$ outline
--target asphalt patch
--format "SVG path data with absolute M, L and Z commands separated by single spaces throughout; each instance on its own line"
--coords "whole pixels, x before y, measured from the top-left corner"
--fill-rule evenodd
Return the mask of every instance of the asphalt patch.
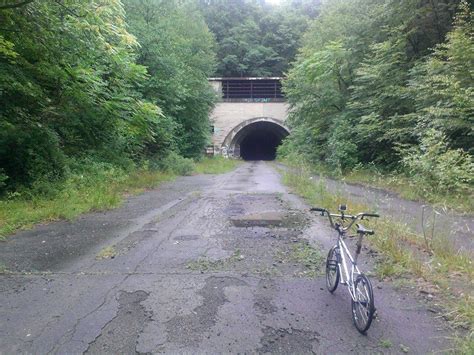
M 121 292 L 118 300 L 119 304 L 119 308 L 116 316 L 102 329 L 101 334 L 90 344 L 85 354 L 113 353 L 118 354 L 135 354 L 137 339 L 144 328 L 146 323 L 150 321 L 152 316 L 141 303 L 147 299 L 148 293 L 140 290 L 133 292 Z
M 282 212 L 262 212 L 260 213 L 250 214 L 239 217 L 232 218 L 231 221 L 235 227 L 240 227 L 272 227 L 270 226 L 278 227 L 283 225 L 286 215 Z
M 316 332 L 297 330 L 292 328 L 286 329 L 275 329 L 267 326 L 263 331 L 264 335 L 261 340 L 262 345 L 257 351 L 258 353 L 263 354 L 315 354 L 313 347 L 314 342 L 319 343 L 318 335 Z
M 210 328 L 216 324 L 218 309 L 228 301 L 225 296 L 224 289 L 230 286 L 246 286 L 246 283 L 237 278 L 229 277 L 209 277 L 206 280 L 205 286 L 197 293 L 203 298 L 202 304 L 194 309 L 191 314 L 173 318 L 166 323 L 168 338 L 168 342 L 190 345 L 196 345 L 200 343 L 203 333 L 207 332 Z

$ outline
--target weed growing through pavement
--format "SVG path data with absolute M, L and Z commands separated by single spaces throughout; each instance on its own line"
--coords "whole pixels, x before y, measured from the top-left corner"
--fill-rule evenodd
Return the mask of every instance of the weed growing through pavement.
M 199 271 L 203 272 L 210 271 L 221 271 L 225 269 L 230 267 L 236 263 L 241 261 L 246 257 L 241 253 L 240 249 L 236 249 L 230 257 L 223 259 L 212 260 L 208 258 L 202 257 L 194 261 L 189 262 L 186 266 L 186 268 L 195 271 Z
M 6 265 L 1 262 L 0 263 L 0 274 L 4 274 L 8 272 L 8 270 L 6 266 Z
M 97 254 L 96 258 L 97 260 L 110 259 L 115 258 L 115 257 L 117 254 L 117 252 L 114 246 L 108 246 L 104 248 Z
M 383 339 L 381 340 L 380 341 L 380 346 L 384 348 L 388 348 L 387 349 L 392 347 L 392 345 L 393 345 L 391 341 L 387 339 Z
M 313 278 L 322 273 L 322 267 L 324 263 L 324 258 L 321 253 L 320 249 L 316 249 L 307 242 L 295 244 L 290 250 L 289 259 L 298 263 L 305 267 L 303 273 L 302 271 L 302 276 Z
M 300 266 L 301 270 L 296 272 L 293 276 L 313 278 L 322 274 L 322 267 L 324 263 L 324 258 L 319 249 L 314 247 L 306 240 L 299 240 L 289 248 L 284 250 L 277 250 L 274 257 L 278 264 L 287 264 L 292 263 L 296 266 Z

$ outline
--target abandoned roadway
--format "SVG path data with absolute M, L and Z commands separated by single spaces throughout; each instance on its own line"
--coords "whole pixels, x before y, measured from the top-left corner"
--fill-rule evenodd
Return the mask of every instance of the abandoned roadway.
M 393 288 L 391 284 L 374 281 L 375 295 L 378 316 L 367 336 L 360 335 L 352 324 L 349 296 L 342 287 L 332 295 L 326 291 L 322 269 L 324 254 L 335 239 L 325 220 L 309 216 L 306 205 L 281 184 L 279 175 L 269 162 L 243 163 L 234 171 L 225 175 L 184 177 L 138 196 L 130 198 L 121 208 L 107 212 L 86 214 L 72 222 L 63 221 L 40 226 L 13 236 L 0 246 L 0 258 L 10 271 L 0 276 L 0 353 L 224 353 L 337 353 L 398 352 L 425 353 L 448 347 L 446 325 L 428 310 L 429 305 Z M 372 264 L 367 252 L 361 258 L 369 263 L 362 268 L 371 270 Z

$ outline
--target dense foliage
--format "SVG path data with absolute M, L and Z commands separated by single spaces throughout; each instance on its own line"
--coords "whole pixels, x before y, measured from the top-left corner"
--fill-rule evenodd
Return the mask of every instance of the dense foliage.
M 281 76 L 288 68 L 289 63 L 293 61 L 299 47 L 302 34 L 306 31 L 310 19 L 316 17 L 319 11 L 321 0 L 286 0 L 279 6 L 273 6 L 262 0 L 199 0 L 200 8 L 210 29 L 216 37 L 217 47 L 218 65 L 216 75 L 224 77 L 261 76 Z
M 149 158 L 161 158 L 174 151 L 187 156 L 195 156 L 201 154 L 209 136 L 208 113 L 214 101 L 207 80 L 214 67 L 213 40 L 201 16 L 180 1 L 127 1 L 127 14 L 120 0 L 68 1 L 50 0 L 40 1 L 10 2 L 16 6 L 0 5 L 0 191 L 11 191 L 53 181 L 62 181 L 73 171 L 95 163 L 127 169 Z
M 321 14 L 312 24 L 304 39 L 305 43 L 285 83 L 285 90 L 291 107 L 290 122 L 294 132 L 279 151 L 283 154 L 302 153 L 314 162 L 323 162 L 337 171 L 346 171 L 360 164 L 373 164 L 386 170 L 403 171 L 445 191 L 465 189 L 473 182 L 474 126 L 474 55 L 472 11 L 466 1 L 448 0 L 427 1 L 423 0 L 333 0 L 324 4 Z M 440 175 L 458 178 L 439 178 Z
M 75 0 L 13 1 L 0 5 L 0 193 L 18 191 L 25 188 L 46 191 L 49 182 L 62 181 L 88 171 L 130 169 L 139 165 L 151 167 L 184 166 L 188 172 L 193 162 L 179 159 L 199 157 L 208 143 L 210 131 L 208 115 L 214 101 L 214 95 L 207 81 L 208 76 L 268 76 L 288 73 L 284 88 L 291 107 L 290 120 L 292 135 L 280 149 L 281 154 L 298 153 L 315 162 L 323 162 L 339 172 L 370 165 L 389 171 L 402 172 L 447 192 L 465 189 L 472 184 L 474 108 L 473 74 L 474 60 L 472 9 L 465 0 L 285 0 L 278 7 L 261 0 L 137 0 Z
M 147 99 L 157 103 L 166 117 L 170 118 L 175 125 L 174 130 L 178 152 L 187 157 L 197 157 L 201 155 L 204 147 L 208 142 L 210 130 L 210 125 L 208 120 L 209 110 L 213 104 L 215 96 L 207 80 L 215 70 L 214 39 L 207 27 L 194 2 L 184 2 L 177 6 L 174 2 L 167 0 L 129 0 L 125 2 L 130 32 L 137 36 L 141 46 L 138 50 L 138 63 L 147 67 L 150 78 L 143 85 L 141 91 Z

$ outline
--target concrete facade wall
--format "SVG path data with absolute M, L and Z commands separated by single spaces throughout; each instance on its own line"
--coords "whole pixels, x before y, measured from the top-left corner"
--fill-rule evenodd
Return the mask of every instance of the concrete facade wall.
M 221 102 L 216 105 L 211 115 L 211 121 L 214 127 L 213 142 L 214 150 L 217 155 L 222 151 L 224 141 L 231 131 L 245 121 L 257 118 L 270 118 L 285 123 L 287 116 L 288 104 L 284 102 L 254 103 L 254 102 L 238 102 L 233 103 L 229 102 Z

